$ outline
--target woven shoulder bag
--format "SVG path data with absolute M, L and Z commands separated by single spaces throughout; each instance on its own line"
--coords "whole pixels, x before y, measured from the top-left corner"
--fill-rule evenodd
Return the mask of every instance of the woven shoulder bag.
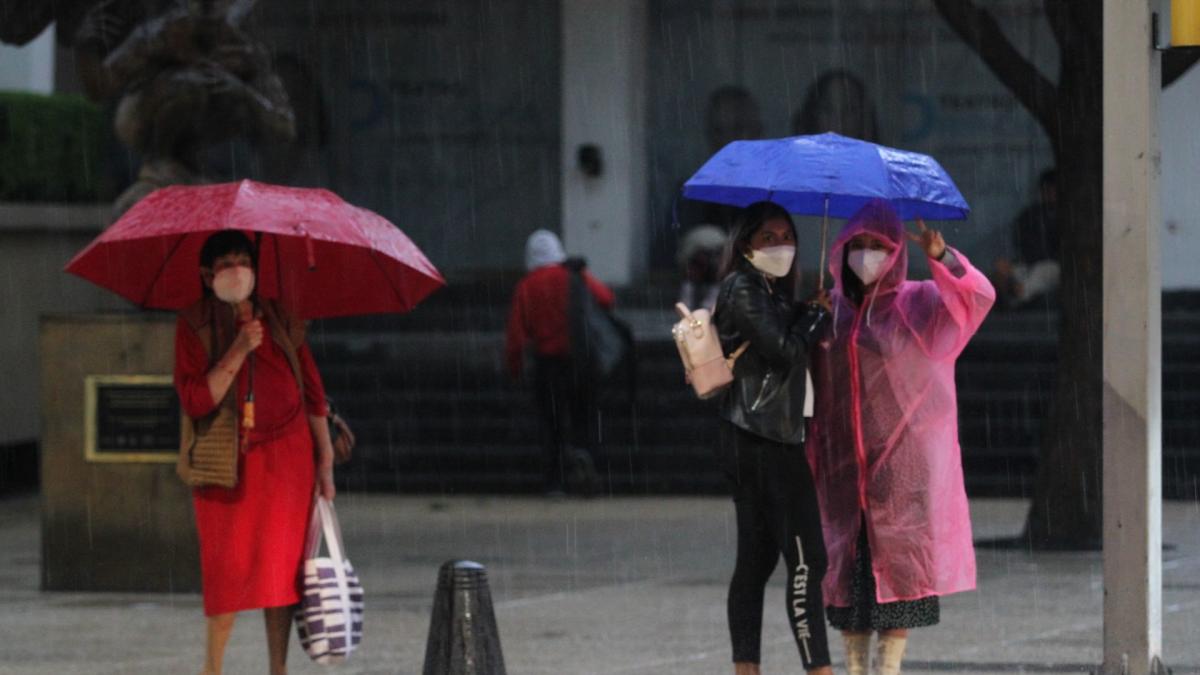
M 236 486 L 238 479 L 239 436 L 237 414 L 234 408 L 221 404 L 213 416 L 200 420 L 191 420 L 186 415 L 182 415 L 181 444 L 180 453 L 176 468 L 179 476 L 186 484 L 195 487 L 213 485 L 231 488 Z

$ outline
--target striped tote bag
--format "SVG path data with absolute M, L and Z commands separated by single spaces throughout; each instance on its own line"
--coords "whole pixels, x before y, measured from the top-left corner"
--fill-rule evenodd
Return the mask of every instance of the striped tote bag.
M 363 591 L 358 578 L 349 560 L 345 559 L 341 532 L 333 505 L 321 496 L 316 495 L 308 532 L 303 573 L 303 596 L 295 617 L 300 643 L 309 656 L 320 665 L 342 663 L 361 642 L 363 621 Z M 318 557 L 322 535 L 329 553 L 328 557 Z

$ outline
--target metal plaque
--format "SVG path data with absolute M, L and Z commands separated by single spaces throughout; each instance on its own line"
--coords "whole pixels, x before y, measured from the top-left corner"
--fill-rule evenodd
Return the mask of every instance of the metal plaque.
M 170 375 L 90 375 L 85 378 L 85 458 L 93 462 L 175 462 L 178 452 L 180 433 L 180 404 Z

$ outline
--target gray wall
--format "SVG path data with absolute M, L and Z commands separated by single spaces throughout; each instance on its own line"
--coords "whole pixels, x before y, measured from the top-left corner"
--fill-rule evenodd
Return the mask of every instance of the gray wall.
M 301 102 L 303 117 L 323 116 L 327 126 L 326 144 L 293 161 L 267 177 L 288 182 L 323 182 L 352 202 L 376 210 L 400 226 L 443 272 L 453 277 L 475 270 L 521 266 L 525 236 L 538 227 L 559 230 L 560 41 L 558 0 L 363 0 L 345 3 L 301 3 L 273 0 L 261 4 L 254 29 L 281 56 L 296 59 L 311 71 L 320 102 Z
M 22 206 L 0 203 L 0 327 L 0 414 L 0 445 L 33 441 L 38 437 L 39 415 L 39 379 L 37 341 L 39 316 L 51 312 L 91 312 L 132 307 L 117 296 L 61 271 L 69 260 L 99 234 L 109 215 L 109 206 Z
M 1009 250 L 1008 226 L 1015 214 L 1033 198 L 1037 174 L 1052 163 L 1048 142 L 1030 115 L 945 24 L 928 0 L 883 4 L 875 0 L 793 0 L 786 2 L 735 0 L 651 0 L 650 83 L 651 212 L 661 226 L 669 221 L 674 190 L 712 153 L 705 138 L 705 118 L 711 92 L 724 85 L 741 85 L 751 92 L 761 112 L 764 137 L 792 136 L 792 117 L 804 104 L 810 88 L 822 74 L 835 68 L 850 71 L 863 82 L 878 122 L 878 142 L 931 154 L 945 166 L 974 210 L 968 222 L 944 224 L 948 240 L 985 265 Z M 988 5 L 1022 53 L 1033 59 L 1052 79 L 1057 72 L 1055 45 L 1038 0 L 999 0 Z M 818 264 L 816 240 L 800 253 L 810 270 Z

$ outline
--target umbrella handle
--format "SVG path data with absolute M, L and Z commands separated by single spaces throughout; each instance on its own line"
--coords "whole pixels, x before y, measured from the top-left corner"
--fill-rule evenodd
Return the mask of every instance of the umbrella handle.
M 256 424 L 255 415 L 255 401 L 254 384 L 255 376 L 256 356 L 253 350 L 247 357 L 246 368 L 247 366 L 247 394 L 243 404 L 243 429 L 247 431 L 254 428 Z M 258 320 L 261 314 L 258 305 L 257 296 L 253 301 L 253 319 Z
M 255 356 L 252 352 L 248 357 L 247 368 L 247 394 L 243 404 L 243 428 L 248 430 L 255 428 L 255 408 L 254 385 L 255 361 Z

